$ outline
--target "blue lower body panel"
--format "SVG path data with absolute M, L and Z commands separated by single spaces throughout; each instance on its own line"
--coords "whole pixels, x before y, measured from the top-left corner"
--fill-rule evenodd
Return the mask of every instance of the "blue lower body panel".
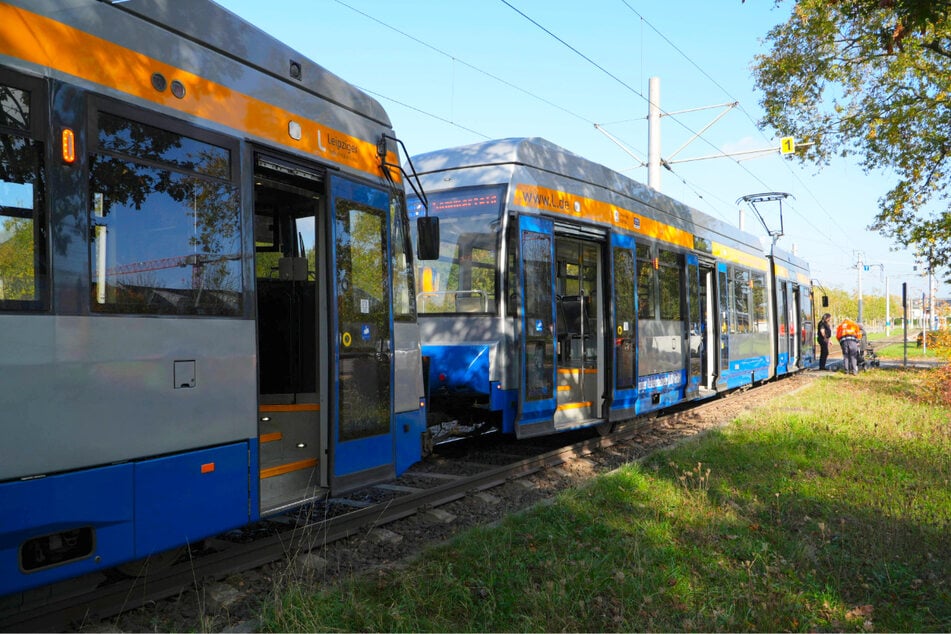
M 426 430 L 426 409 L 422 407 L 417 410 L 409 412 L 397 413 L 395 419 L 397 431 L 395 474 L 399 475 L 422 458 L 422 437 Z
M 204 538 L 249 522 L 249 449 L 246 441 L 231 445 L 148 460 L 35 479 L 0 484 L 0 596 L 111 567 Z
M 184 544 L 190 543 L 245 524 L 249 521 L 248 486 L 249 471 L 247 442 L 140 462 L 135 464 L 135 558 L 140 558 Z
M 766 356 L 731 360 L 728 370 L 722 372 L 717 385 L 721 388 L 733 389 L 751 384 L 756 381 L 761 381 L 769 378 L 769 359 Z
M 64 475 L 0 484 L 0 596 L 110 567 L 134 558 L 133 489 L 134 468 L 131 463 Z M 68 530 L 92 528 L 93 540 L 89 547 L 77 553 L 59 554 L 47 551 L 42 542 L 30 540 L 47 535 L 63 534 Z M 25 571 L 21 563 L 21 548 L 24 544 L 28 551 L 25 556 L 30 560 Z
M 790 366 L 790 358 L 788 353 L 781 353 L 778 355 L 776 372 L 777 376 L 788 373 L 793 370 Z
M 429 386 L 431 398 L 435 399 L 440 398 L 451 399 L 460 396 L 488 399 L 490 390 L 489 377 L 489 344 L 461 344 L 459 345 L 422 345 L 423 354 L 429 358 Z
M 639 377 L 637 382 L 638 398 L 636 408 L 637 415 L 675 405 L 684 400 L 686 380 L 686 371 L 680 370 Z

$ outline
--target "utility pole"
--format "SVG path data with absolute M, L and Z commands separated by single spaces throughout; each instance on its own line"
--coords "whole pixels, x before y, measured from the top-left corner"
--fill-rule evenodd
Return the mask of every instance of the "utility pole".
M 863 260 L 864 256 L 863 252 L 857 250 L 857 262 L 856 266 L 858 273 L 858 297 L 857 320 L 861 325 L 863 322 L 863 302 L 862 279 L 862 274 L 864 266 Z

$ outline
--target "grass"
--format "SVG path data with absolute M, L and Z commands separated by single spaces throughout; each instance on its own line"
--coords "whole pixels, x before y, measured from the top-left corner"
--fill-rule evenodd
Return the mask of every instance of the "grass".
M 296 582 L 278 589 L 278 598 L 261 620 L 262 629 L 279 631 L 951 631 L 951 409 L 923 398 L 930 371 L 880 371 L 853 376 L 828 375 L 808 388 L 743 416 L 723 430 L 625 467 L 496 526 L 472 530 L 401 568 L 355 577 L 327 591 Z
M 903 359 L 907 350 L 907 355 L 908 359 L 912 359 L 939 358 L 943 356 L 941 351 L 937 351 L 932 347 L 928 347 L 926 352 L 922 347 L 917 346 L 915 342 L 912 341 L 907 343 L 897 343 L 874 348 L 876 354 L 882 358 L 897 359 Z

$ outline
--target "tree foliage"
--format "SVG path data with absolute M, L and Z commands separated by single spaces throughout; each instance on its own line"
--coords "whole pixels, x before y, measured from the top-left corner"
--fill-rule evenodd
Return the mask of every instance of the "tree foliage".
M 796 0 L 789 20 L 771 29 L 766 37 L 768 52 L 755 58 L 754 75 L 766 114 L 761 124 L 815 144 L 796 156 L 823 166 L 835 156 L 859 156 L 866 171 L 891 170 L 898 177 L 894 187 L 879 199 L 879 211 L 870 227 L 914 250 L 951 277 L 947 262 L 951 262 L 951 76 L 951 3 L 947 0 Z

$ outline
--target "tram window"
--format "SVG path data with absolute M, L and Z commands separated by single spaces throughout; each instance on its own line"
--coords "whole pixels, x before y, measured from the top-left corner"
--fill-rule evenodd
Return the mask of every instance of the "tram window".
M 650 247 L 645 245 L 638 245 L 636 249 L 637 266 L 638 319 L 656 319 L 654 296 L 654 280 L 655 276 Z
M 734 315 L 736 327 L 735 332 L 740 333 L 747 333 L 751 331 L 750 310 L 750 300 L 751 296 L 750 273 L 748 270 L 740 268 L 734 268 L 733 283 Z
M 800 296 L 800 311 L 799 320 L 802 325 L 801 334 L 801 344 L 808 345 L 812 340 L 813 325 L 812 318 L 812 292 L 806 287 L 800 287 L 801 291 Z
M 525 400 L 541 400 L 551 398 L 553 393 L 554 357 L 552 311 L 553 299 L 551 290 L 553 279 L 551 248 L 551 238 L 546 235 L 529 231 L 522 231 L 521 254 L 523 262 L 525 287 L 533 292 L 525 292 L 525 317 L 526 331 L 524 335 L 526 343 L 526 387 Z
M 761 273 L 752 273 L 752 296 L 754 308 L 754 328 L 755 332 L 768 332 L 769 326 L 767 318 L 767 292 L 765 280 L 765 275 Z
M 408 219 L 403 212 L 402 197 L 392 197 L 390 205 L 390 214 L 393 234 L 391 242 L 392 271 L 393 283 L 393 312 L 395 321 L 412 321 L 415 315 L 415 298 L 411 249 L 409 238 Z
M 616 354 L 616 385 L 617 389 L 634 387 L 635 382 L 635 336 L 634 291 L 633 285 L 634 279 L 634 264 L 631 249 L 621 248 L 614 248 L 614 267 L 616 326 L 617 337 L 615 338 Z
M 658 275 L 660 299 L 660 319 L 665 320 L 682 320 L 681 300 L 682 272 L 680 263 L 681 255 L 668 251 L 660 250 Z
M 0 82 L 0 310 L 36 310 L 46 306 L 46 277 L 45 244 L 42 238 L 44 226 L 44 184 L 43 147 L 40 142 L 30 138 L 30 132 L 37 126 L 33 116 L 34 93 Z
M 99 312 L 146 314 L 240 315 L 242 308 L 240 217 L 239 192 L 232 180 L 231 151 L 222 146 L 99 111 L 98 151 L 90 156 L 90 221 L 94 231 L 91 246 L 92 278 L 92 310 Z
M 440 222 L 440 256 L 438 260 L 420 262 L 418 276 L 417 310 L 421 313 L 495 313 L 497 309 L 498 258 L 501 195 L 498 188 L 479 188 L 470 190 L 456 190 L 432 193 L 429 197 L 429 213 L 438 215 Z M 409 207 L 417 217 L 421 214 L 422 205 L 413 198 Z M 415 226 L 411 222 L 410 228 L 416 241 Z

